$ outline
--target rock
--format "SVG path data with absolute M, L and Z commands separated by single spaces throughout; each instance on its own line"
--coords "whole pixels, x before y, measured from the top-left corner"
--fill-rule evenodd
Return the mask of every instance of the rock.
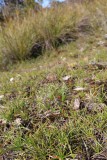
M 10 78 L 10 82 L 13 82 L 14 78 L 12 78 L 14 77 Z
M 74 105 L 73 109 L 75 110 L 79 110 L 80 108 L 80 99 L 78 98 L 77 97 L 74 101 Z
M 16 118 L 14 122 L 14 123 L 16 126 L 20 126 L 22 122 L 21 118 Z
M 105 107 L 107 106 L 103 103 L 88 103 L 90 104 L 86 104 L 87 111 L 94 113 L 101 112 L 103 111 L 104 107 Z
M 77 91 L 82 91 L 87 90 L 85 88 L 81 87 L 77 87 L 72 90 Z
M 72 77 L 69 75 L 64 77 L 63 76 L 63 81 L 67 81 Z
M 4 97 L 4 95 L 0 95 L 0 99 L 1 101 Z
M 49 74 L 46 78 L 47 82 L 50 83 L 57 81 L 57 76 L 54 74 Z

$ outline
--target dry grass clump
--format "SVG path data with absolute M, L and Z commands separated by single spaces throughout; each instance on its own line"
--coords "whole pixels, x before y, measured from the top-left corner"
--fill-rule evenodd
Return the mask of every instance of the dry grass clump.
M 66 6 L 49 9 L 43 10 L 38 13 L 35 13 L 31 11 L 22 19 L 18 16 L 13 20 L 11 20 L 6 23 L 5 22 L 5 27 L 1 27 L 1 37 L 0 39 L 1 43 L 0 48 L 1 56 L 3 60 L 1 63 L 4 64 L 8 62 L 12 61 L 22 60 L 27 58 L 32 54 L 31 51 L 33 46 L 37 47 L 38 50 L 39 46 L 38 48 L 39 45 L 43 50 L 47 48 L 51 48 L 55 46 L 56 42 L 59 38 L 67 33 L 71 33 L 75 28 L 76 23 L 80 20 L 83 15 L 83 10 L 80 10 L 78 7 L 74 8 L 64 5 Z M 38 52 L 37 49 L 35 52 Z

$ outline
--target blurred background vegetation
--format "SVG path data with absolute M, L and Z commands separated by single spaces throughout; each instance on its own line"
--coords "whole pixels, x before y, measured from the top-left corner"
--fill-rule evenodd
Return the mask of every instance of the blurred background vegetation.
M 67 0 L 62 2 L 56 1 L 50 1 L 50 5 L 46 8 L 42 7 L 41 3 L 42 1 L 35 2 L 34 0 L 18 0 L 14 1 L 13 0 L 4 2 L 7 5 L 2 5 L 1 9 L 0 24 L 0 67 L 5 68 L 8 64 L 12 64 L 18 61 L 27 59 L 32 57 L 36 57 L 41 54 L 44 54 L 46 50 L 57 48 L 58 46 L 75 39 L 77 36 L 79 30 L 94 30 L 98 29 L 102 30 L 106 30 L 106 24 L 107 12 L 106 7 L 107 5 L 106 0 L 100 1 L 102 0 L 96 0 L 92 1 L 86 0 L 79 0 L 73 1 Z M 78 30 L 78 26 L 80 26 L 79 28 Z

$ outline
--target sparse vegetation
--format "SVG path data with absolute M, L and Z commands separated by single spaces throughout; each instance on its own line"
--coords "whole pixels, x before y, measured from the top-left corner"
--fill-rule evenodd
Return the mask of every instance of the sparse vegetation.
M 107 58 L 106 54 L 107 46 L 106 23 L 106 1 L 98 0 L 92 3 L 75 4 L 74 7 L 58 5 L 58 7 L 50 9 L 44 9 L 36 13 L 29 11 L 27 17 L 23 15 L 21 18 L 18 14 L 16 19 L 11 19 L 3 24 L 1 27 L 0 38 L 0 62 L 1 68 L 8 69 L 0 72 L 0 159 L 9 160 L 62 160 L 78 159 L 79 160 L 88 160 L 107 159 L 107 122 L 107 71 Z M 15 65 L 14 62 L 18 62 Z

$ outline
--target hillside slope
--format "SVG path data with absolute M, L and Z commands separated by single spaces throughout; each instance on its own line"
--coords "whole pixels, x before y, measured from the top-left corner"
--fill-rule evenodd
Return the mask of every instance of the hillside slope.
M 2 72 L 0 74 L 0 146 L 0 159 L 3 160 L 31 160 L 68 160 L 73 159 L 84 160 L 107 159 L 107 144 L 106 140 L 107 136 L 107 67 L 107 42 L 105 32 L 93 34 L 80 34 L 78 40 L 65 45 L 55 50 L 50 51 L 34 60 L 26 61 L 13 66 L 11 70 Z

